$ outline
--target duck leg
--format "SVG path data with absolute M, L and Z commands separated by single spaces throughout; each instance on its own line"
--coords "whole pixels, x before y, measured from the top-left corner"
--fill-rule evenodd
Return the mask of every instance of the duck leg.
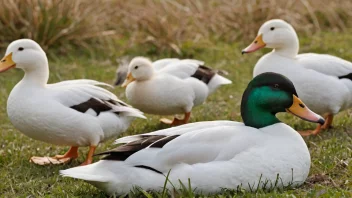
M 187 114 L 186 112 L 183 120 L 177 119 L 175 116 L 174 119 L 172 121 L 166 118 L 164 118 L 160 119 L 161 122 L 168 125 L 175 126 L 184 124 L 188 123 L 188 122 L 190 118 L 191 112 L 187 112 Z
M 323 124 L 322 129 L 328 129 L 332 128 L 333 115 L 332 114 L 328 114 L 325 118 L 325 121 L 326 119 L 324 126 Z
M 86 160 L 79 166 L 84 166 L 92 163 L 93 161 L 93 156 L 96 149 L 96 146 L 90 146 L 90 147 Z
M 30 162 L 32 162 L 39 165 L 56 164 L 63 164 L 68 162 L 72 160 L 72 159 L 76 159 L 78 156 L 78 148 L 77 146 L 73 146 L 63 155 L 57 155 L 53 157 L 39 157 L 35 156 L 31 157 Z
M 325 120 L 324 126 L 319 124 L 315 130 L 299 131 L 299 133 L 303 136 L 316 135 L 320 133 L 322 129 L 323 130 L 328 129 L 332 127 L 333 116 L 334 115 L 330 114 L 325 117 L 326 122 Z
M 316 135 L 320 133 L 322 126 L 323 125 L 318 124 L 318 125 L 315 130 L 311 130 L 301 131 L 297 132 L 301 134 L 301 136 L 305 136 Z

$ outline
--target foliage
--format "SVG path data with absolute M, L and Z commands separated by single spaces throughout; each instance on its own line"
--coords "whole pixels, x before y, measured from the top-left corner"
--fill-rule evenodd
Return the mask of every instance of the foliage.
M 145 47 L 149 54 L 159 54 L 166 51 L 186 56 L 190 55 L 186 49 L 190 45 L 204 48 L 215 42 L 233 42 L 242 38 L 252 38 L 262 23 L 269 19 L 280 18 L 287 20 L 300 32 L 309 35 L 322 30 L 336 31 L 344 31 L 352 25 L 352 1 L 338 0 L 289 0 L 285 1 L 279 0 L 211 0 L 206 1 L 198 0 L 132 0 L 128 1 L 122 0 L 105 0 L 101 1 L 95 0 L 89 1 L 81 0 L 0 0 L 0 27 L 1 31 L 0 38 L 0 47 L 4 48 L 11 41 L 21 38 L 31 38 L 40 43 L 44 48 L 51 47 L 59 48 L 62 52 L 72 48 L 72 43 L 76 47 L 83 47 L 96 50 L 101 50 L 102 46 L 108 46 L 114 52 L 140 46 Z

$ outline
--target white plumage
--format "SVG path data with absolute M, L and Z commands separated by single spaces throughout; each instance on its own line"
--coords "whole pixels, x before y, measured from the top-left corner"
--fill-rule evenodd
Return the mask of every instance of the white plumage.
M 101 85 L 105 86 L 108 84 L 91 80 L 77 80 L 65 81 L 53 84 L 47 84 L 49 73 L 47 58 L 44 52 L 38 44 L 31 40 L 27 39 L 21 39 L 11 43 L 7 49 L 6 53 L 7 57 L 11 56 L 11 59 L 16 68 L 22 68 L 25 72 L 25 76 L 12 90 L 8 99 L 7 109 L 10 120 L 15 127 L 24 134 L 34 139 L 57 145 L 62 145 L 74 147 L 85 146 L 96 147 L 99 143 L 116 136 L 127 129 L 131 121 L 136 117 L 144 118 L 142 112 L 129 106 L 120 100 L 112 93 L 95 85 Z M 3 63 L 9 63 L 10 59 L 4 58 L 8 61 Z
M 118 161 L 102 160 L 89 166 L 73 168 L 67 170 L 59 171 L 62 175 L 85 180 L 111 194 L 126 194 L 136 185 L 146 190 L 161 190 L 165 181 L 165 176 L 171 168 L 169 179 L 176 188 L 180 188 L 179 178 L 183 184 L 188 184 L 188 178 L 191 178 L 191 186 L 199 193 L 217 193 L 223 188 L 233 189 L 241 185 L 246 189 L 256 189 L 260 180 L 260 188 L 268 179 L 273 186 L 279 173 L 280 179 L 277 187 L 287 186 L 292 182 L 294 186 L 302 184 L 308 175 L 310 166 L 310 155 L 304 141 L 297 132 L 285 124 L 281 123 L 259 129 L 244 126 L 243 123 L 227 121 L 213 121 L 188 124 L 184 127 L 180 126 L 144 135 L 163 134 L 167 136 L 181 134 L 181 136 L 171 141 L 162 148 L 148 148 L 135 153 L 124 161 Z M 164 175 L 151 170 L 135 167 L 139 165 L 151 167 L 163 173 Z M 167 187 L 172 190 L 172 185 L 168 183 Z M 142 136 L 134 136 L 134 140 Z
M 129 102 L 135 107 L 146 113 L 162 115 L 186 114 L 185 117 L 184 123 L 187 123 L 186 118 L 191 111 L 193 107 L 202 104 L 210 94 L 216 90 L 220 85 L 232 83 L 231 81 L 217 74 L 209 68 L 203 66 L 204 63 L 201 61 L 188 59 L 184 60 L 174 59 L 164 59 L 156 61 L 153 63 L 146 58 L 138 57 L 132 60 L 129 66 L 127 79 L 124 85 L 127 86 L 126 91 L 126 96 Z
M 187 186 L 189 181 L 192 188 L 196 193 L 211 194 L 220 192 L 222 188 L 234 189 L 241 187 L 254 190 L 258 188 L 280 188 L 288 185 L 297 186 L 303 183 L 308 175 L 311 161 L 308 149 L 303 139 L 297 132 L 287 125 L 281 122 L 275 117 L 275 113 L 286 111 L 310 121 L 324 124 L 324 120 L 318 115 L 310 111 L 297 97 L 292 82 L 278 74 L 268 73 L 253 79 L 244 94 L 241 106 L 241 112 L 244 123 L 229 121 L 214 121 L 193 123 L 149 133 L 120 138 L 114 143 L 123 144 L 115 149 L 102 153 L 106 156 L 99 162 L 83 167 L 78 167 L 60 171 L 61 175 L 84 180 L 109 193 L 121 195 L 126 194 L 136 186 L 146 190 L 162 191 L 167 173 L 170 171 L 166 187 L 170 190 L 181 187 L 180 181 Z M 258 124 L 262 124 L 262 127 L 253 127 Z M 266 115 L 262 117 L 258 115 Z
M 253 73 L 253 77 L 266 72 L 274 72 L 282 74 L 290 79 L 294 84 L 300 98 L 315 112 L 325 116 L 327 120 L 326 124 L 321 128 L 326 129 L 330 127 L 334 115 L 341 111 L 352 107 L 352 63 L 337 57 L 325 54 L 318 54 L 312 53 L 298 54 L 299 48 L 299 44 L 297 35 L 293 27 L 283 20 L 276 19 L 268 21 L 262 25 L 258 32 L 258 35 L 253 44 L 246 48 L 243 53 L 255 51 L 263 47 L 273 48 L 274 50 L 260 58 L 256 64 Z M 319 125 L 316 130 L 308 133 L 318 134 L 320 130 Z

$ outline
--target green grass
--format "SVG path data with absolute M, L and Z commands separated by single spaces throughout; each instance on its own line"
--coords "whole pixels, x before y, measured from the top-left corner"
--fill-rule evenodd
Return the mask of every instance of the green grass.
M 6 115 L 6 100 L 12 88 L 23 77 L 23 72 L 19 70 L 11 70 L 0 75 L 0 130 L 0 197 L 107 197 L 103 192 L 82 181 L 60 177 L 58 173 L 60 169 L 65 169 L 79 165 L 86 156 L 87 148 L 81 148 L 79 159 L 71 162 L 70 164 L 57 166 L 39 166 L 29 163 L 29 158 L 34 155 L 41 156 L 63 153 L 69 148 L 55 146 L 33 140 L 23 135 L 12 126 Z M 305 184 L 299 188 L 282 191 L 276 190 L 269 192 L 246 192 L 226 191 L 216 197 L 228 197 L 237 196 L 250 197 L 254 196 L 263 197 L 352 197 L 352 191 L 352 118 L 352 110 L 339 113 L 334 120 L 334 128 L 328 131 L 323 131 L 320 135 L 305 138 L 312 156 L 312 164 L 309 178 Z M 236 44 L 222 43 L 205 46 L 189 46 L 185 51 L 188 56 L 203 60 L 210 66 L 214 68 L 225 70 L 229 73 L 228 78 L 232 79 L 233 85 L 225 86 L 209 97 L 205 104 L 194 109 L 191 122 L 206 120 L 215 120 L 226 119 L 240 121 L 240 101 L 242 93 L 252 76 L 252 71 L 255 63 L 267 50 L 243 56 L 240 53 L 242 49 L 253 40 L 246 40 Z M 86 78 L 112 83 L 115 75 L 116 65 L 113 60 L 124 52 L 116 50 L 116 56 L 104 56 L 104 54 L 111 54 L 111 51 L 98 53 L 93 56 L 84 55 L 70 56 L 50 55 L 50 82 L 57 82 L 63 80 Z M 351 61 L 352 57 L 352 50 L 351 46 L 352 34 L 346 33 L 335 34 L 331 33 L 324 33 L 310 38 L 301 39 L 301 53 L 309 51 L 336 55 Z M 149 132 L 166 127 L 158 123 L 159 116 L 148 116 L 148 120 L 136 120 L 124 135 Z M 279 114 L 280 119 L 296 129 L 308 129 L 316 126 L 286 114 Z M 97 152 L 103 151 L 114 147 L 112 140 L 99 146 Z M 143 55 L 149 53 L 144 49 L 136 48 L 130 51 L 134 55 Z M 125 101 L 123 88 L 117 88 L 112 91 Z M 187 197 L 193 194 L 186 190 L 182 190 L 180 196 Z M 49 49 L 48 54 L 54 50 Z M 96 156 L 95 161 L 100 160 Z

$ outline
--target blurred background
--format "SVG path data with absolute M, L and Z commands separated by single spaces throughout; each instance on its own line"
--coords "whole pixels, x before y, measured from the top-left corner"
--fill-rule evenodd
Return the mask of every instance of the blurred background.
M 260 25 L 268 19 L 279 18 L 286 20 L 293 25 L 300 35 L 311 35 L 323 31 L 336 32 L 345 31 L 352 26 L 352 1 L 340 0 L 208 0 L 128 0 L 92 0 L 0 0 L 0 46 L 2 51 L 13 40 L 21 38 L 30 38 L 35 40 L 45 49 L 49 49 L 58 53 L 66 53 L 72 50 L 81 50 L 89 53 L 104 50 L 104 55 L 114 56 L 134 51 L 136 47 L 146 49 L 141 53 L 149 55 L 163 53 L 176 54 L 180 56 L 191 56 L 193 51 L 204 47 L 215 42 L 234 42 L 243 39 L 247 39 L 247 43 L 252 41 Z

